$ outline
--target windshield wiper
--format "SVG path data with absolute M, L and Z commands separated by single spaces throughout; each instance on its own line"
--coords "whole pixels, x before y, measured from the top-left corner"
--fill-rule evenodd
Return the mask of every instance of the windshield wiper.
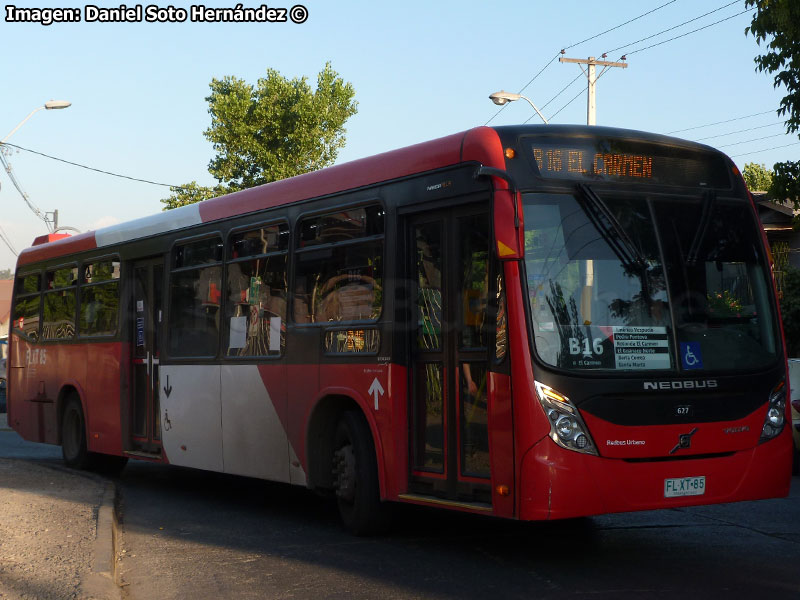
M 693 266 L 696 264 L 701 246 L 704 241 L 712 219 L 716 201 L 716 193 L 712 190 L 707 190 L 703 196 L 703 206 L 699 224 L 685 259 L 687 264 Z
M 583 198 L 587 215 L 595 226 L 624 265 L 642 268 L 646 267 L 646 259 L 637 246 L 629 236 L 605 202 L 586 184 L 578 184 L 577 188 Z

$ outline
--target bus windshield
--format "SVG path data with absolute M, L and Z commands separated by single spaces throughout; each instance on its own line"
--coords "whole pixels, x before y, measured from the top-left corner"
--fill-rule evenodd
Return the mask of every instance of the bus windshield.
M 584 185 L 574 194 L 532 193 L 524 195 L 525 253 L 528 291 L 536 354 L 547 364 L 568 370 L 655 371 L 731 371 L 752 370 L 774 365 L 778 355 L 778 337 L 770 297 L 770 277 L 765 266 L 761 240 L 749 202 L 745 200 L 718 199 L 710 192 L 697 197 L 598 194 Z

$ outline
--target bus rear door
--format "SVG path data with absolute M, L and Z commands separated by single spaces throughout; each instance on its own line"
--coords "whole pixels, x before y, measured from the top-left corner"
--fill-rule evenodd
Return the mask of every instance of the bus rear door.
M 135 451 L 151 454 L 160 454 L 161 443 L 160 403 L 159 398 L 160 376 L 159 374 L 160 342 L 159 337 L 163 315 L 162 305 L 164 272 L 163 258 L 155 258 L 135 262 L 133 266 L 133 321 L 131 365 L 132 390 L 130 412 L 130 428 L 131 448 Z M 170 383 L 166 382 L 167 390 Z

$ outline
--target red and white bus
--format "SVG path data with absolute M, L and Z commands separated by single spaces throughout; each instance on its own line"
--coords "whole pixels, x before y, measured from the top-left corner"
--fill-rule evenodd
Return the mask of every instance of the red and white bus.
M 523 520 L 551 519 L 783 496 L 788 493 L 792 456 L 786 359 L 766 244 L 751 197 L 730 158 L 706 146 L 652 134 L 611 128 L 551 125 L 480 128 L 80 235 L 44 239 L 20 254 L 17 266 L 10 354 L 8 421 L 25 439 L 61 445 L 67 465 L 118 469 L 132 458 L 280 481 L 335 495 L 347 528 L 359 534 L 385 526 L 387 503 L 406 502 Z

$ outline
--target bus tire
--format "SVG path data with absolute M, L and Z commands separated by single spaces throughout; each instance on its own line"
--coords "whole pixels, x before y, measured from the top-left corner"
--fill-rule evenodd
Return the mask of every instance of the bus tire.
M 338 422 L 334 438 L 333 468 L 334 486 L 340 515 L 346 529 L 358 536 L 374 535 L 385 532 L 389 528 L 390 518 L 388 506 L 381 501 L 376 457 L 370 429 L 363 415 L 358 411 L 349 410 L 343 413 Z
M 84 415 L 79 398 L 73 394 L 67 398 L 61 421 L 61 436 L 62 456 L 65 464 L 72 468 L 84 470 L 90 468 L 91 456 L 87 449 L 86 428 Z

